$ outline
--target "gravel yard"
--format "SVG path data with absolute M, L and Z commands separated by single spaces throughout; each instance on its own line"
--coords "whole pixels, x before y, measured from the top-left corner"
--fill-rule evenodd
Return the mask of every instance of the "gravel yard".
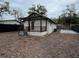
M 16 58 L 14 57 L 19 58 L 21 57 L 26 58 L 24 57 L 28 58 L 33 57 L 37 58 L 38 57 L 46 58 L 49 57 L 47 58 L 54 57 L 52 58 L 57 57 L 61 57 L 61 58 L 65 57 L 69 58 L 67 57 L 79 57 L 79 35 L 73 35 L 75 34 L 70 35 L 72 34 L 67 34 L 53 33 L 49 35 L 42 37 L 36 37 L 30 36 L 24 37 L 18 36 L 17 32 L 7 32 L 5 33 L 0 33 L 0 58 L 6 57 L 6 58 L 10 57 L 8 58 Z

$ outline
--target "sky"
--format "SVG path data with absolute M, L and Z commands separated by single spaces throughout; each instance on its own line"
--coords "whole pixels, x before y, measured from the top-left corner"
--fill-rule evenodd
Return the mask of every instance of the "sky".
M 66 9 L 66 6 L 71 4 L 75 4 L 77 11 L 79 8 L 78 9 L 79 5 L 79 0 L 8 0 L 10 2 L 10 6 L 13 8 L 17 8 L 18 9 L 22 12 L 23 16 L 27 16 L 28 14 L 28 10 L 33 4 L 37 5 L 38 4 L 44 5 L 46 8 L 48 12 L 47 11 L 47 15 L 49 18 L 53 18 L 57 17 L 62 14 L 62 11 Z M 13 16 L 9 17 L 9 18 L 13 18 L 11 17 Z M 9 14 L 7 17 L 8 19 Z M 1 0 L 1 1 L 2 1 L 3 0 Z M 6 0 L 6 1 L 7 1 L 7 0 Z

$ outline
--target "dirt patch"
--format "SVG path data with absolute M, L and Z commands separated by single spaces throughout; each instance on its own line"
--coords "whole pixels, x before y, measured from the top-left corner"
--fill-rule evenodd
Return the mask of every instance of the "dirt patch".
M 43 58 L 50 57 L 48 58 L 53 57 L 62 57 L 60 58 L 67 57 L 65 58 L 70 57 L 79 57 L 79 35 L 73 35 L 67 34 L 53 33 L 49 35 L 47 35 L 43 37 L 36 37 L 30 36 L 24 37 L 18 36 L 18 33 L 16 32 L 7 32 L 9 33 L 5 32 L 7 33 L 0 33 L 0 57 L 4 58 L 3 57 L 9 58 L 7 57 L 12 58 L 13 56 L 13 58 L 17 57 L 15 58 L 23 57 L 24 58 L 25 57 L 30 58 L 28 57 L 33 57 L 37 58 L 38 57 L 43 57 L 41 58 L 45 57 Z

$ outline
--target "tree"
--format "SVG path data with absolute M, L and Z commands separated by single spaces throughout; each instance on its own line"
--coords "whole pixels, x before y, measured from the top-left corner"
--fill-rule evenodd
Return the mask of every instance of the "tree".
M 61 18 L 57 21 L 60 23 L 67 24 L 65 25 L 75 24 L 79 23 L 78 21 L 79 19 L 77 16 L 76 9 L 75 10 L 75 5 L 73 4 L 65 6 L 67 7 L 67 9 L 63 11 L 62 15 L 58 18 Z
M 21 24 L 22 24 L 22 20 L 18 19 L 21 17 L 22 17 L 22 13 L 21 13 L 20 9 L 13 9 L 13 13 L 12 13 L 15 17 L 17 21 Z
M 2 15 L 2 13 L 7 12 L 9 13 L 9 2 L 6 2 L 5 0 L 4 4 L 0 4 L 0 15 Z
M 29 10 L 28 14 L 30 14 L 34 12 L 35 13 L 37 13 L 41 15 L 46 15 L 47 14 L 47 10 L 46 10 L 45 6 L 43 6 L 39 4 L 37 5 L 32 5 L 31 9 L 30 7 Z
M 8 12 L 9 14 L 9 2 L 6 2 L 5 0 L 4 4 L 0 4 L 0 15 L 1 19 L 4 12 Z
M 20 23 L 21 23 L 21 20 L 17 19 L 19 18 L 23 15 L 22 14 L 19 8 L 18 9 L 14 8 L 16 9 L 12 9 L 10 6 L 10 3 L 7 1 L 5 1 L 4 4 L 0 4 L 0 17 L 2 18 L 4 13 L 6 12 L 11 15 L 14 15 L 15 19 Z

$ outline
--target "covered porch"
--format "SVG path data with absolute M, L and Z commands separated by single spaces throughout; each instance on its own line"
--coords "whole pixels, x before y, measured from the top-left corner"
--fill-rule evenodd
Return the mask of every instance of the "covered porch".
M 36 13 L 33 13 L 31 14 L 27 17 L 19 18 L 22 20 L 23 20 L 24 27 L 25 31 L 30 32 L 42 32 L 47 31 L 48 26 L 48 22 L 52 22 L 52 20 L 44 16 L 42 16 Z
M 47 30 L 45 26 L 42 26 L 40 29 L 40 26 L 34 26 L 34 29 L 30 28 L 31 27 L 26 27 L 25 31 L 30 32 L 43 32 Z
M 25 31 L 30 32 L 42 32 L 47 31 L 47 19 L 40 18 L 42 19 L 38 18 L 31 18 L 26 21 L 27 23 L 27 27 L 25 24 Z

